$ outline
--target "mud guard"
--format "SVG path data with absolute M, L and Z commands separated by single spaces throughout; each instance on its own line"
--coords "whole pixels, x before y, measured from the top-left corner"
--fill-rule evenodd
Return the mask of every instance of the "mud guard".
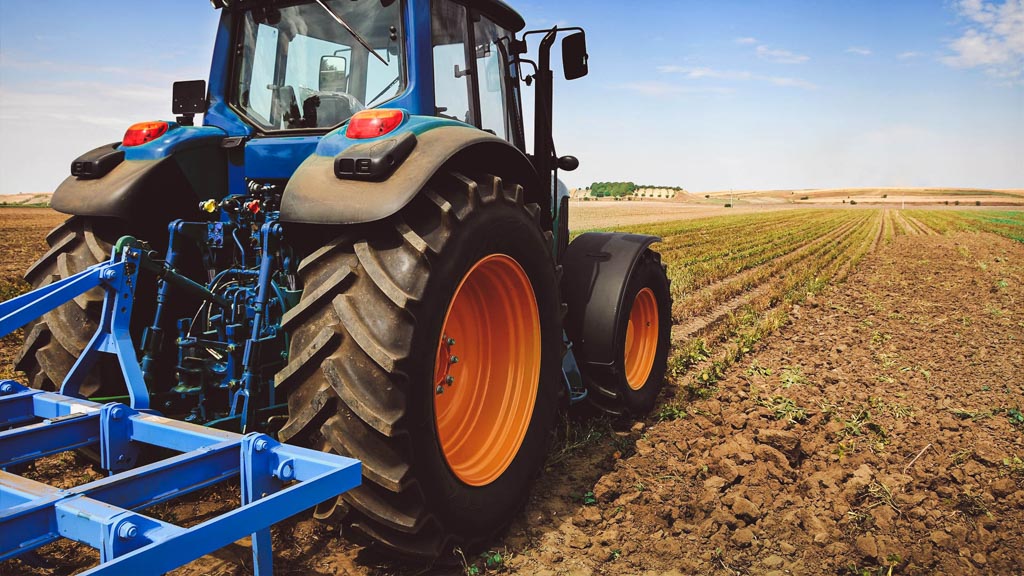
M 608 368 L 614 364 L 617 353 L 623 346 L 616 329 L 623 314 L 630 314 L 630 308 L 624 301 L 624 293 L 638 261 L 646 250 L 662 238 L 652 236 L 615 233 L 587 233 L 576 238 L 569 246 L 562 261 L 564 272 L 562 284 L 563 298 L 568 307 L 565 329 L 574 346 L 578 362 L 584 374 L 597 367 Z
M 526 201 L 540 203 L 550 219 L 551 197 L 540 184 L 533 165 L 525 155 L 506 141 L 478 129 L 466 126 L 441 126 L 417 134 L 417 146 L 387 180 L 378 182 L 337 178 L 335 169 L 336 152 L 341 153 L 345 149 L 329 146 L 324 142 L 316 153 L 305 160 L 288 183 L 282 200 L 281 221 L 308 224 L 359 224 L 379 221 L 395 214 L 411 202 L 444 165 L 454 161 L 481 173 L 495 174 L 509 178 L 524 187 Z
M 168 222 L 195 214 L 199 200 L 223 197 L 227 184 L 227 157 L 220 145 L 223 135 L 211 138 L 208 134 L 200 134 L 185 145 L 178 143 L 162 147 L 159 141 L 138 148 L 147 150 L 129 150 L 127 158 L 100 178 L 70 176 L 57 188 L 51 201 L 52 208 L 58 212 L 78 216 L 117 218 L 141 227 L 156 225 L 163 229 Z

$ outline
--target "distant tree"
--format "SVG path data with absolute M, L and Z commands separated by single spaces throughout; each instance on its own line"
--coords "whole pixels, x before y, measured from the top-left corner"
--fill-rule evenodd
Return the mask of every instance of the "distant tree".
M 635 192 L 638 188 L 636 184 L 631 182 L 602 182 L 591 185 L 591 195 L 597 197 L 621 197 L 629 195 Z

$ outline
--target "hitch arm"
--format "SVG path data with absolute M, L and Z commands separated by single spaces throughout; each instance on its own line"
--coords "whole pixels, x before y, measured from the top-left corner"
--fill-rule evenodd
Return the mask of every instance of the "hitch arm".
M 101 264 L 64 279 L 0 304 L 0 338 L 8 335 L 37 318 L 71 300 L 101 285 L 105 279 L 113 278 L 126 264 L 122 261 Z

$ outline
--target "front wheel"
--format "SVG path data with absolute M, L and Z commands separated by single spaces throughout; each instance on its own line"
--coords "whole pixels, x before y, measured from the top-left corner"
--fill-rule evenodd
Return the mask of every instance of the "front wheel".
M 468 551 L 484 545 L 520 508 L 545 458 L 560 399 L 560 320 L 557 283 L 550 238 L 540 224 L 541 208 L 524 203 L 523 189 L 493 176 L 468 177 L 453 171 L 435 178 L 413 203 L 389 221 L 344 234 L 306 259 L 299 270 L 305 286 L 302 301 L 283 321 L 291 336 L 290 362 L 278 377 L 278 388 L 289 394 L 289 419 L 281 433 L 282 439 L 332 450 L 363 461 L 364 485 L 317 509 L 317 517 L 326 518 L 342 511 L 354 528 L 406 556 L 436 557 L 457 545 Z
M 623 298 L 624 307 L 616 326 L 616 332 L 620 337 L 616 339 L 621 345 L 611 370 L 597 372 L 591 376 L 591 400 L 602 410 L 616 414 L 625 413 L 636 415 L 646 414 L 652 410 L 663 387 L 671 338 L 671 304 L 670 285 L 658 253 L 648 249 L 641 256 L 627 281 Z

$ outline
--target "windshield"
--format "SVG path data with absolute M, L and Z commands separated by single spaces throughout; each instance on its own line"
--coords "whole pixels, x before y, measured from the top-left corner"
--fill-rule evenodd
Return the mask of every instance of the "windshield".
M 255 124 L 267 131 L 337 127 L 361 110 L 387 102 L 402 93 L 405 82 L 405 64 L 402 41 L 401 3 L 390 0 L 318 0 L 289 7 L 274 6 L 254 8 L 244 13 L 240 26 L 236 67 L 236 88 L 230 102 Z

